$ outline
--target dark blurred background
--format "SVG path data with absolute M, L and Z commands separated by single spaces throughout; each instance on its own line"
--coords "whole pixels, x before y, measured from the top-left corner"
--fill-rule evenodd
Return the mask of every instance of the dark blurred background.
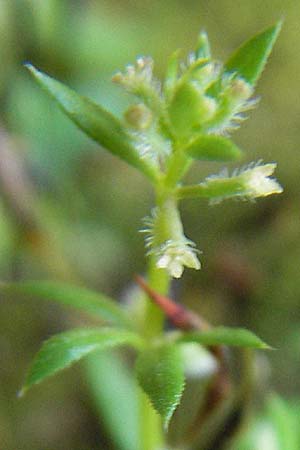
M 162 76 L 168 55 L 178 47 L 186 53 L 193 48 L 200 29 L 205 28 L 209 35 L 214 56 L 224 60 L 242 41 L 281 18 L 284 22 L 283 30 L 256 91 L 262 98 L 258 108 L 234 136 L 235 142 L 245 150 L 244 163 L 262 158 L 266 162 L 276 161 L 278 165 L 276 176 L 284 187 L 284 194 L 252 203 L 227 202 L 211 208 L 205 202 L 190 200 L 182 204 L 182 214 L 187 234 L 203 252 L 201 272 L 186 271 L 182 281 L 174 286 L 178 299 L 204 315 L 215 324 L 248 326 L 276 349 L 262 364 L 268 374 L 266 390 L 275 389 L 286 398 L 296 397 L 299 391 L 300 323 L 300 224 L 299 220 L 300 120 L 299 76 L 300 64 L 300 6 L 297 0 L 206 1 L 92 0 L 0 0 L 0 276 L 2 280 L 53 279 L 77 282 L 119 298 L 127 292 L 134 272 L 143 272 L 146 266 L 143 237 L 138 231 L 143 217 L 148 214 L 153 202 L 151 188 L 137 172 L 95 145 L 71 124 L 33 81 L 21 63 L 28 61 L 119 114 L 129 100 L 110 81 L 111 75 L 141 54 L 154 56 L 157 76 Z M 16 397 L 28 365 L 43 339 L 68 327 L 85 323 L 80 315 L 35 300 L 1 297 L 0 302 L 0 450 L 89 449 L 111 449 L 102 419 L 97 412 L 80 366 L 46 382 L 22 399 Z M 195 182 L 221 169 L 216 164 L 196 165 L 187 177 Z

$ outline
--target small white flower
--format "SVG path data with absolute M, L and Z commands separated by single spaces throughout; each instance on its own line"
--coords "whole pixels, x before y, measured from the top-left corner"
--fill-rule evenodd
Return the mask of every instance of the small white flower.
M 262 197 L 268 196 L 274 194 L 278 194 L 283 192 L 282 186 L 278 183 L 276 179 L 270 177 L 274 172 L 277 165 L 276 163 L 268 163 L 270 164 L 258 165 L 255 167 L 244 170 L 241 175 L 244 181 L 246 190 L 246 195 L 251 198 Z
M 231 175 L 229 173 L 227 169 L 223 169 L 219 174 L 207 177 L 200 185 L 205 189 L 217 192 L 219 193 L 210 197 L 210 204 L 217 204 L 224 200 L 232 198 L 238 198 L 244 200 L 251 200 L 260 197 L 265 197 L 274 194 L 278 194 L 283 192 L 283 189 L 276 179 L 270 177 L 273 173 L 277 165 L 274 163 L 262 164 L 260 160 L 257 163 L 253 162 L 246 166 L 239 169 L 235 169 Z M 232 190 L 228 189 L 231 182 L 236 183 Z
M 182 275 L 185 266 L 191 268 L 198 270 L 202 267 L 196 255 L 196 250 L 193 242 L 186 239 L 178 242 L 174 241 L 167 241 L 160 249 L 158 255 L 158 259 L 156 264 L 158 268 L 165 269 L 169 274 L 171 276 L 175 278 L 180 278 Z

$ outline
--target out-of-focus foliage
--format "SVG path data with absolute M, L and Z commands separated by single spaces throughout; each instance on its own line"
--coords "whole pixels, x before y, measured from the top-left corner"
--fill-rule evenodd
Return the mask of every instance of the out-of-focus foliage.
M 298 424 L 300 411 L 299 404 L 293 402 L 287 403 L 277 396 L 273 395 L 268 399 L 264 413 L 259 415 L 252 427 L 241 437 L 240 441 L 235 443 L 235 450 L 295 450 L 299 449 L 300 443 L 300 436 Z
M 182 284 L 174 287 L 177 297 L 215 323 L 250 327 L 277 349 L 258 361 L 261 391 L 275 388 L 284 396 L 295 396 L 299 390 L 299 370 L 300 350 L 299 315 L 300 279 L 298 273 L 300 255 L 299 188 L 300 104 L 297 100 L 299 86 L 300 56 L 299 5 L 297 0 L 275 0 L 234 2 L 230 0 L 157 2 L 130 0 L 122 1 L 36 0 L 0 0 L 0 189 L 0 271 L 2 280 L 45 278 L 67 281 L 78 281 L 126 301 L 133 272 L 142 272 L 145 268 L 143 240 L 137 231 L 152 202 L 151 192 L 142 178 L 122 162 L 101 151 L 69 123 L 46 96 L 36 87 L 21 64 L 26 60 L 65 82 L 78 91 L 100 101 L 108 109 L 117 114 L 125 109 L 128 101 L 110 81 L 111 74 L 133 60 L 139 54 L 151 54 L 156 62 L 158 75 L 164 70 L 166 57 L 181 45 L 185 51 L 190 48 L 200 28 L 205 27 L 210 37 L 214 53 L 223 59 L 246 38 L 284 16 L 283 30 L 267 69 L 257 88 L 262 97 L 260 105 L 234 139 L 242 149 L 252 151 L 251 160 L 260 154 L 266 160 L 279 162 L 277 175 L 285 189 L 283 195 L 267 201 L 261 200 L 251 207 L 242 203 L 224 204 L 214 209 L 191 199 L 184 206 L 185 225 L 191 238 L 204 250 L 202 272 L 186 273 Z M 0 447 L 9 450 L 39 450 L 45 447 L 60 449 L 113 448 L 104 430 L 115 425 L 113 415 L 101 420 L 101 427 L 77 370 L 47 383 L 48 390 L 37 389 L 22 400 L 16 399 L 16 392 L 22 384 L 27 365 L 42 339 L 71 325 L 84 325 L 83 320 L 51 305 L 36 306 L 36 302 L 0 296 L 0 347 L 2 358 L 0 378 Z M 212 162 L 193 170 L 189 176 L 191 182 L 211 172 Z M 117 395 L 130 398 L 130 390 L 125 379 Z M 132 448 L 135 437 L 128 437 L 127 448 Z M 89 367 L 95 381 L 95 362 Z M 103 377 L 103 385 L 108 384 L 107 372 Z M 107 401 L 101 394 L 98 403 Z M 125 417 L 130 412 L 123 408 Z

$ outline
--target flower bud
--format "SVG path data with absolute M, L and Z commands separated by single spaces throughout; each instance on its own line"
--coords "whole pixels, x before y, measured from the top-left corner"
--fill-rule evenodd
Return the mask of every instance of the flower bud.
M 210 47 L 207 34 L 205 31 L 201 31 L 198 37 L 197 47 L 195 53 L 195 55 L 197 59 L 204 58 L 210 58 L 211 54 L 210 53 Z
M 229 89 L 228 87 L 227 93 L 228 97 L 235 101 L 239 102 L 243 102 L 250 98 L 253 92 L 253 89 L 251 85 L 241 78 L 235 78 L 231 83 Z
M 152 117 L 152 112 L 143 104 L 135 104 L 137 105 L 133 105 L 128 108 L 124 115 L 127 123 L 133 128 L 137 130 L 143 130 L 147 129 L 151 126 L 153 115 Z
M 175 133 L 182 136 L 187 136 L 192 133 L 194 128 L 199 128 L 205 122 L 211 119 L 214 115 L 217 108 L 216 100 L 202 93 L 197 87 L 195 82 L 186 82 L 179 86 L 175 94 L 169 107 L 169 116 Z
M 205 92 L 218 77 L 221 69 L 221 65 L 215 62 L 207 62 L 199 65 L 194 68 L 191 72 L 191 79 L 196 82 L 198 89 Z

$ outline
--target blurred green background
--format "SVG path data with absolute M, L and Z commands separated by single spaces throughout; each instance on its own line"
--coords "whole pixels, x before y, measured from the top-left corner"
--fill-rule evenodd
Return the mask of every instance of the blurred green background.
M 249 326 L 277 350 L 266 355 L 260 355 L 261 381 L 266 391 L 275 390 L 288 399 L 299 394 L 300 324 L 300 214 L 299 174 L 300 168 L 300 112 L 299 89 L 300 55 L 299 0 L 234 1 L 230 0 L 143 1 L 135 0 L 0 0 L 0 275 L 3 280 L 38 279 L 60 279 L 84 284 L 118 298 L 126 297 L 134 272 L 142 273 L 146 266 L 143 237 L 138 231 L 141 227 L 141 218 L 147 215 L 152 205 L 152 192 L 146 181 L 135 171 L 96 146 L 74 127 L 32 80 L 22 65 L 26 60 L 101 103 L 116 114 L 120 114 L 129 100 L 110 81 L 111 75 L 141 54 L 154 56 L 157 76 L 163 75 L 167 56 L 177 47 L 187 52 L 193 48 L 199 30 L 205 28 L 209 35 L 214 55 L 222 60 L 244 40 L 283 17 L 284 26 L 269 63 L 256 91 L 262 98 L 258 108 L 233 138 L 245 151 L 244 163 L 259 159 L 278 162 L 277 176 L 285 189 L 282 195 L 253 203 L 229 202 L 213 207 L 195 200 L 185 202 L 181 207 L 187 234 L 203 252 L 201 272 L 186 271 L 182 281 L 174 285 L 174 296 L 216 324 Z M 0 450 L 87 449 L 113 449 L 101 416 L 97 414 L 80 367 L 58 376 L 33 390 L 24 400 L 16 397 L 28 365 L 43 339 L 70 326 L 85 323 L 81 316 L 38 301 L 1 297 L 0 302 Z M 189 181 L 196 181 L 221 168 L 213 164 L 197 165 L 189 175 Z

